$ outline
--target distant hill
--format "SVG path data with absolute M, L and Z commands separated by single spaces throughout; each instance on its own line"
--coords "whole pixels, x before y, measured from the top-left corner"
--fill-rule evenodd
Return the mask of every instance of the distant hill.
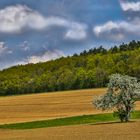
M 126 74 L 129 75 L 134 76 L 140 79 L 140 41 L 132 41 L 126 45 L 124 43 L 119 46 L 114 46 L 107 51 L 103 46 L 85 51 L 79 54 L 74 54 L 73 56 L 50 61 L 49 62 L 34 64 L 30 64 L 22 66 L 16 66 L 0 71 L 0 95 L 11 95 L 29 93 L 46 92 L 50 91 L 54 91 L 74 89 L 80 89 L 100 87 L 105 87 L 107 84 L 110 75 L 114 73 Z

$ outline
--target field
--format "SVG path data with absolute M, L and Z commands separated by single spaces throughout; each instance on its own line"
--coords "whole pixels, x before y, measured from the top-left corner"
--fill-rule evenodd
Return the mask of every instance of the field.
M 0 124 L 8 124 L 13 123 L 26 122 L 44 120 L 59 118 L 64 118 L 66 117 L 77 116 L 94 114 L 105 113 L 95 109 L 92 104 L 92 99 L 96 96 L 104 94 L 106 89 L 103 88 L 101 89 L 80 90 L 72 91 L 58 92 L 52 93 L 34 94 L 18 96 L 0 97 Z M 24 130 L 20 130 L 0 129 L 0 139 L 5 140 L 36 140 L 40 139 L 42 140 L 46 139 L 53 140 L 58 139 L 56 140 L 62 139 L 60 140 L 66 139 L 70 140 L 87 139 L 96 139 L 103 140 L 101 139 L 123 140 L 124 138 L 128 140 L 135 140 L 139 139 L 140 135 L 140 123 L 138 120 L 137 122 L 125 123 L 122 124 L 118 123 L 100 124 L 96 125 L 88 124 L 87 125 L 80 123 L 75 123 L 80 125 L 70 126 L 66 126 L 47 128 L 43 128 Z M 140 100 L 136 104 L 136 110 L 140 110 Z
M 86 114 L 93 114 L 100 113 L 102 112 L 97 110 L 93 107 L 92 102 L 93 97 L 101 94 L 105 93 L 105 89 L 97 89 L 93 90 L 80 90 L 74 91 L 60 92 L 45 94 L 46 93 L 40 94 L 36 94 L 18 96 L 4 97 L 0 97 L 0 124 L 10 123 L 23 122 L 31 121 L 40 120 L 50 119 L 63 117 L 76 116 Z
M 60 92 L 50 93 L 36 94 L 17 96 L 4 97 L 0 97 L 0 124 L 11 123 L 23 122 L 32 121 L 42 120 L 58 118 L 62 117 L 66 117 L 83 115 L 102 113 L 101 111 L 95 109 L 92 104 L 93 97 L 100 95 L 105 93 L 106 89 L 102 88 L 104 89 L 98 89 L 82 90 L 72 91 Z M 140 102 L 138 102 L 136 108 L 138 110 L 140 110 Z
M 47 128 L 23 130 L 0 130 L 0 139 L 3 140 L 139 140 L 140 136 L 140 122 L 133 122 L 129 123 L 122 123 L 124 124 L 118 123 L 107 124 L 91 125 L 93 124 L 87 125 L 69 126 L 61 127 Z

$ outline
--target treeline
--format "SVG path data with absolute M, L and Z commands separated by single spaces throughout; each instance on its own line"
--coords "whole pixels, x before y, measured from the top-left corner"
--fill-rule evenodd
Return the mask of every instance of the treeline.
M 89 49 L 91 50 L 87 51 L 86 50 L 79 54 L 82 55 L 95 54 L 100 53 L 105 54 L 109 52 L 111 53 L 115 53 L 125 51 L 139 49 L 140 47 L 140 41 L 136 41 L 134 40 L 132 41 L 128 44 L 123 43 L 119 46 L 116 46 L 112 47 L 108 50 L 106 49 L 102 46 L 101 46 L 97 48 Z M 74 54 L 75 56 L 78 54 Z
M 119 46 L 114 46 L 108 50 L 103 47 L 95 48 L 88 51 L 84 51 L 80 54 L 74 54 L 73 56 L 59 59 L 43 63 L 34 64 L 30 64 L 23 66 L 15 66 L 4 70 L 0 72 L 0 95 L 9 95 L 29 93 L 33 93 L 44 92 L 64 90 L 76 89 L 80 89 L 100 87 L 105 87 L 108 81 L 109 75 L 116 73 L 125 74 L 136 77 L 140 79 L 140 41 L 132 41 L 128 44 L 124 44 L 124 43 Z

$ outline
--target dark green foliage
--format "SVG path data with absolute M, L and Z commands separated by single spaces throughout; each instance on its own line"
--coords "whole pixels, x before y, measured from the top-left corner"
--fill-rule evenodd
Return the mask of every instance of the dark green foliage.
M 65 118 L 62 118 L 50 120 L 39 121 L 31 122 L 20 123 L 14 124 L 10 124 L 0 125 L 0 128 L 5 129 L 33 129 L 37 128 L 52 127 L 66 126 L 71 125 L 83 124 L 87 124 L 91 123 L 89 124 L 105 123 L 113 121 L 114 123 L 114 121 L 118 121 L 117 119 L 113 117 L 113 114 L 109 113 L 105 114 L 99 114 L 78 116 Z M 140 111 L 136 111 L 132 113 L 132 119 L 140 119 Z
M 115 111 L 114 111 L 113 115 L 114 117 L 118 117 L 121 121 L 122 122 L 126 121 L 125 120 L 126 112 L 125 111 L 120 109 L 121 110 Z
M 79 55 L 75 54 L 71 57 L 62 58 L 55 60 L 43 63 L 34 64 L 30 64 L 23 66 L 17 66 L 4 70 L 0 72 L 0 95 L 4 96 L 5 95 L 11 95 L 27 93 L 32 93 L 45 92 L 62 90 L 79 89 L 91 88 L 100 87 L 105 87 L 108 80 L 108 76 L 114 73 L 118 73 L 132 76 L 136 77 L 140 80 L 140 42 L 133 41 L 128 44 L 123 44 L 117 47 L 116 46 L 108 50 L 102 47 L 91 49 L 89 51 L 85 51 Z

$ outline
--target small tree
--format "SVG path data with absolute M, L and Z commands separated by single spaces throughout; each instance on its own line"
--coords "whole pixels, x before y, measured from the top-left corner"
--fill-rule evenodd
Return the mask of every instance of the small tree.
M 107 93 L 105 95 L 101 96 L 93 101 L 93 103 L 96 107 L 96 108 L 104 110 L 111 109 L 113 109 L 115 115 L 117 115 L 121 121 L 121 122 L 126 121 L 126 122 L 129 121 L 130 117 L 131 110 L 132 112 L 134 108 L 134 104 L 140 96 L 140 83 L 138 83 L 137 79 L 133 77 L 120 75 L 121 74 L 112 74 L 114 75 L 110 76 L 110 81 L 109 81 Z

